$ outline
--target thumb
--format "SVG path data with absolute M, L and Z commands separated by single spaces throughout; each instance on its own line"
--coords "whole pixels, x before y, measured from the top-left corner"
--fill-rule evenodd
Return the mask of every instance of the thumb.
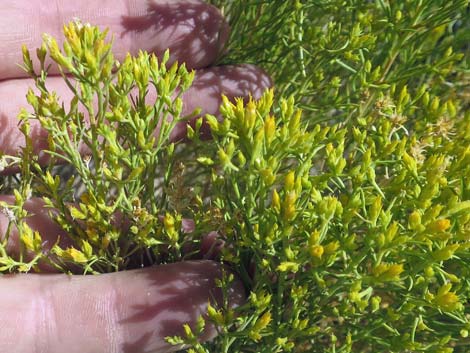
M 2 351 L 18 353 L 35 352 L 48 352 L 93 353 L 98 352 L 129 353 L 150 352 L 159 353 L 175 351 L 182 348 L 171 346 L 166 342 L 165 337 L 177 335 L 183 336 L 183 324 L 187 323 L 194 328 L 198 317 L 205 314 L 208 301 L 221 303 L 222 297 L 221 290 L 215 286 L 215 278 L 221 278 L 223 270 L 221 265 L 211 261 L 193 261 L 123 272 L 92 276 L 70 276 L 59 274 L 42 275 L 30 274 L 0 276 L 0 341 L 3 347 Z M 235 282 L 229 292 L 230 305 L 239 305 L 244 300 L 244 291 L 241 282 Z M 201 339 L 206 340 L 215 337 L 215 330 L 208 325 Z

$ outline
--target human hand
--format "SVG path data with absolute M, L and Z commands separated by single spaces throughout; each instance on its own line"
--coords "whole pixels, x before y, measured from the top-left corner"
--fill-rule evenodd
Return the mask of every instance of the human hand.
M 0 339 L 3 351 L 14 352 L 168 352 L 173 349 L 164 341 L 164 337 L 179 334 L 184 323 L 194 324 L 199 315 L 205 313 L 208 300 L 221 297 L 213 282 L 221 275 L 222 267 L 214 262 L 188 262 L 97 276 L 70 276 L 55 274 L 43 274 L 7 275 L 0 278 Z M 148 1 L 129 0 L 117 3 L 113 0 L 68 2 L 51 7 L 47 1 L 6 1 L 1 8 L 0 79 L 0 152 L 16 156 L 22 147 L 23 138 L 18 129 L 16 117 L 20 107 L 27 107 L 25 94 L 31 83 L 17 65 L 21 62 L 21 45 L 26 44 L 30 50 L 40 46 L 42 32 L 58 38 L 61 25 L 75 18 L 108 28 L 115 36 L 114 48 L 116 57 L 121 60 L 129 50 L 133 55 L 140 49 L 160 54 L 169 46 L 173 60 L 187 63 L 188 67 L 198 69 L 194 84 L 183 97 L 186 114 L 201 106 L 204 113 L 217 114 L 222 92 L 229 97 L 252 95 L 256 97 L 270 84 L 269 78 L 260 70 L 252 66 L 209 67 L 223 50 L 229 29 L 217 10 L 196 0 Z M 27 206 L 32 216 L 27 220 L 32 228 L 39 231 L 48 244 L 53 244 L 59 236 L 62 243 L 69 241 L 64 233 L 49 217 L 39 200 L 29 200 Z M 37 126 L 32 126 L 31 132 L 37 154 L 45 147 L 45 133 Z M 66 102 L 70 97 L 62 79 L 49 77 L 50 90 L 56 90 Z M 237 282 L 231 291 L 232 303 L 241 303 L 243 296 L 243 287 Z M 11 253 L 17 252 L 18 242 L 13 231 L 6 249 Z M 5 232 L 8 222 L 7 216 L 0 216 L 0 238 Z M 185 127 L 180 125 L 174 130 L 173 139 L 184 137 Z M 203 338 L 210 338 L 215 332 L 208 330 Z M 7 196 L 2 196 L 2 200 L 12 200 Z

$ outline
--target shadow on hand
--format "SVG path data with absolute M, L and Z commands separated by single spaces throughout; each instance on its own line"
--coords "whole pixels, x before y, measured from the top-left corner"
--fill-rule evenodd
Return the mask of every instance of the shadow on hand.
M 132 35 L 138 34 L 141 38 L 147 38 L 148 43 L 155 43 L 153 47 L 147 49 L 161 57 L 166 49 L 170 49 L 171 57 L 170 62 L 177 60 L 181 62 L 185 62 L 188 68 L 199 68 L 208 66 L 216 60 L 221 52 L 228 37 L 229 31 L 228 25 L 217 8 L 198 1 L 172 1 L 148 1 L 148 7 L 146 13 L 140 16 L 123 16 L 121 23 L 126 30 L 120 36 Z M 139 49 L 134 47 L 135 51 Z
M 17 153 L 12 153 L 15 145 L 17 145 L 19 141 L 16 141 L 16 135 L 11 133 L 11 129 L 10 127 L 12 123 L 8 116 L 3 112 L 0 116 L 0 155 L 3 154 L 13 155 Z
M 4 113 L 0 113 L 0 156 L 4 154 L 18 157 L 25 145 L 25 139 L 19 128 L 20 124 L 20 121 Z M 48 146 L 47 138 L 48 134 L 45 130 L 41 128 L 39 121 L 33 119 L 30 123 L 30 133 L 29 135 L 32 139 L 34 151 L 39 157 L 38 162 L 44 165 L 50 159 L 49 155 L 43 152 Z M 10 168 L 0 173 L 1 175 L 17 173 L 20 168 L 14 167 L 15 168 Z
M 163 266 L 166 270 L 140 272 L 146 279 L 149 294 L 148 299 L 145 303 L 135 303 L 131 308 L 131 314 L 119 322 L 123 325 L 130 326 L 130 330 L 135 334 L 136 339 L 131 342 L 125 342 L 122 348 L 124 353 L 145 352 L 151 352 L 160 347 L 155 347 L 157 341 L 161 341 L 160 337 L 179 335 L 184 337 L 183 324 L 187 323 L 193 328 L 199 316 L 205 316 L 208 300 L 215 306 L 222 302 L 222 290 L 215 287 L 215 278 L 221 278 L 221 266 L 211 261 L 192 261 L 179 263 L 178 266 Z M 243 299 L 240 294 L 244 291 L 234 291 L 231 296 L 231 303 L 241 303 Z M 214 329 L 207 325 L 201 340 L 207 340 L 214 336 Z

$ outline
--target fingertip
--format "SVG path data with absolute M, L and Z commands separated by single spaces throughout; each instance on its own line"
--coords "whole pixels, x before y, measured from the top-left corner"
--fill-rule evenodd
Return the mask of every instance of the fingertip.
M 242 65 L 237 65 L 235 70 L 226 77 L 240 81 L 240 85 L 239 89 L 245 92 L 245 95 L 239 95 L 242 97 L 246 97 L 247 93 L 255 99 L 259 99 L 266 90 L 270 88 L 274 85 L 273 81 L 270 75 L 262 68 L 258 66 L 251 64 L 240 64 Z M 238 92 L 235 90 L 234 94 L 232 94 L 233 97 L 237 97 Z
M 21 332 L 27 326 L 31 333 L 14 352 L 22 353 L 29 352 L 40 346 L 43 352 L 78 352 L 82 353 L 101 352 L 141 353 L 146 352 L 170 352 L 182 349 L 168 343 L 166 338 L 175 336 L 186 337 L 183 325 L 188 324 L 194 332 L 200 317 L 207 319 L 207 310 L 209 301 L 215 308 L 220 308 L 224 302 L 224 293 L 228 295 L 228 303 L 232 307 L 242 304 L 245 299 L 243 285 L 236 279 L 230 283 L 229 289 L 225 293 L 217 284 L 217 280 L 230 273 L 228 269 L 219 263 L 211 261 L 189 261 L 140 269 L 93 276 L 42 275 L 29 274 L 0 278 L 0 294 L 3 298 L 0 313 L 4 319 L 4 327 L 11 328 L 10 332 L 0 331 L 0 342 L 9 341 L 13 345 L 11 330 Z M 197 337 L 202 342 L 216 337 L 217 331 L 208 321 L 204 331 Z
M 120 1 L 110 0 L 59 1 L 56 6 L 50 6 L 49 0 L 23 0 L 7 1 L 3 0 L 0 12 L 2 19 L 0 26 L 1 39 L 0 44 L 0 79 L 26 77 L 25 71 L 17 64 L 22 62 L 22 45 L 25 44 L 31 50 L 41 46 L 42 41 L 41 37 L 42 33 L 47 33 L 61 41 L 63 37 L 61 29 L 63 24 L 79 19 L 83 22 L 98 26 L 103 29 L 107 27 L 114 36 L 113 51 L 119 61 L 123 61 L 129 51 L 135 56 L 141 49 L 161 56 L 169 47 L 173 61 L 185 62 L 189 68 L 200 68 L 209 66 L 218 59 L 225 47 L 230 31 L 229 26 L 222 13 L 215 7 L 200 0 L 124 0 Z M 52 65 L 48 74 L 59 74 L 56 65 Z
M 230 33 L 230 27 L 220 10 L 214 6 L 198 0 L 153 0 L 147 2 L 147 9 L 142 13 L 138 13 L 122 17 L 121 24 L 123 30 L 121 38 L 132 38 L 132 45 L 131 52 L 135 54 L 139 49 L 144 49 L 162 56 L 166 49 L 170 49 L 170 62 L 176 61 L 183 62 L 190 68 L 202 68 L 213 64 L 223 52 Z
M 121 276 L 118 283 L 132 284 L 133 288 L 126 289 L 125 294 L 121 296 L 119 306 L 125 308 L 126 315 L 122 315 L 118 323 L 123 331 L 127 333 L 123 341 L 123 352 L 145 352 L 149 351 L 168 352 L 171 347 L 166 341 L 167 337 L 177 336 L 184 337 L 183 325 L 187 324 L 194 330 L 200 317 L 207 319 L 207 311 L 208 303 L 217 308 L 221 308 L 226 298 L 231 308 L 239 306 L 245 301 L 245 290 L 242 282 L 235 277 L 226 291 L 217 286 L 217 281 L 222 279 L 230 273 L 229 269 L 223 265 L 213 261 L 202 260 L 176 263 L 115 274 L 115 276 Z M 198 339 L 202 341 L 212 340 L 218 333 L 212 324 L 207 323 L 205 329 Z M 144 336 L 150 333 L 148 340 Z
M 205 235 L 202 239 L 200 245 L 200 253 L 204 259 L 216 260 L 219 256 L 226 242 L 220 237 L 219 232 L 213 231 Z

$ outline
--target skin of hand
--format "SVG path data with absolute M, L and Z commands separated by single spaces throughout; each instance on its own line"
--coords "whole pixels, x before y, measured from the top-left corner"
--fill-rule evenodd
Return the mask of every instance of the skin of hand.
M 193 327 L 198 317 L 206 312 L 207 303 L 220 301 L 222 295 L 215 285 L 216 278 L 220 278 L 224 268 L 216 262 L 206 260 L 186 262 L 95 276 L 75 276 L 48 273 L 34 274 L 14 274 L 0 276 L 0 333 L 1 351 L 12 353 L 53 353 L 57 352 L 104 353 L 161 353 L 179 350 L 166 343 L 164 337 L 182 334 L 182 324 L 187 323 Z M 222 94 L 232 97 L 258 97 L 272 82 L 262 70 L 250 65 L 211 67 L 224 50 L 229 31 L 227 23 L 217 9 L 198 0 L 83 0 L 77 1 L 55 0 L 3 0 L 0 10 L 0 126 L 0 153 L 17 155 L 23 145 L 16 118 L 20 107 L 28 107 L 25 95 L 32 82 L 27 79 L 19 66 L 22 60 L 21 47 L 24 43 L 31 51 L 40 46 L 43 32 L 61 39 L 61 25 L 75 19 L 109 28 L 114 37 L 114 52 L 117 59 L 122 60 L 128 51 L 134 55 L 141 49 L 161 55 L 167 47 L 171 49 L 171 58 L 197 70 L 194 84 L 184 96 L 184 111 L 188 113 L 201 106 L 203 113 L 217 114 Z M 52 245 L 59 237 L 62 246 L 70 241 L 63 232 L 49 217 L 39 200 L 31 199 L 27 206 L 32 215 L 28 220 L 29 225 Z M 56 90 L 65 102 L 71 98 L 60 77 L 49 77 L 49 89 Z M 243 303 L 245 293 L 241 282 L 235 282 L 229 294 L 232 305 Z M 37 154 L 43 149 L 44 132 L 36 125 L 31 130 Z M 18 240 L 13 231 L 6 249 L 13 254 L 18 250 Z M 4 234 L 9 221 L 5 214 L 0 213 L 0 238 Z M 185 136 L 185 125 L 175 127 L 172 138 L 176 140 Z M 214 338 L 215 330 L 209 326 L 202 339 Z M 0 199 L 8 201 L 12 196 L 2 195 Z

